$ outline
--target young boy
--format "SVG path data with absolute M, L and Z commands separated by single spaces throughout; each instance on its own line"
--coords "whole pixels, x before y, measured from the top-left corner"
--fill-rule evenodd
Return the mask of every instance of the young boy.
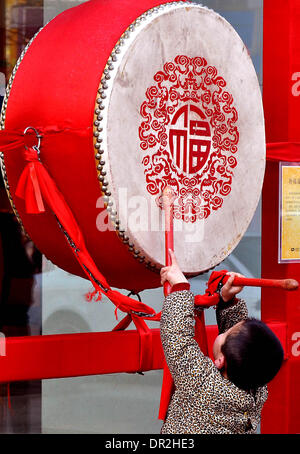
M 234 273 L 230 273 L 230 277 L 221 290 L 221 300 L 216 309 L 216 314 L 219 332 L 213 346 L 214 362 L 203 354 L 194 338 L 194 296 L 189 290 L 189 284 L 178 265 L 174 254 L 171 250 L 172 265 L 161 269 L 161 283 L 169 282 L 173 291 L 165 298 L 161 319 L 161 338 L 166 360 L 176 387 L 170 403 L 166 419 L 161 430 L 162 434 L 176 433 L 223 434 L 231 434 L 256 433 L 257 427 L 260 421 L 261 411 L 268 394 L 266 384 L 279 372 L 283 359 L 283 349 L 278 339 L 263 322 L 249 318 L 245 302 L 234 297 L 243 288 L 233 286 Z

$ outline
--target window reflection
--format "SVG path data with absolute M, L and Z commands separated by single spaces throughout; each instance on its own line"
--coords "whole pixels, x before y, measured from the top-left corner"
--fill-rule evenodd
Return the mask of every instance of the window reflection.
M 12 213 L 8 212 L 0 212 L 0 234 L 1 244 L 0 248 L 1 272 L 0 326 L 1 332 L 7 336 L 23 336 L 31 334 L 29 324 L 29 310 L 33 303 L 34 274 L 41 272 L 41 255 L 36 249 L 32 243 L 21 230 L 20 225 Z
M 4 58 L 4 63 L 5 73 L 8 78 L 20 54 L 32 37 L 39 29 L 43 24 L 43 0 L 5 0 L 2 4 L 1 14 L 2 20 L 1 27 L 2 29 L 1 38 L 4 38 L 4 52 L 2 51 Z
M 6 336 L 16 336 L 33 334 L 29 321 L 29 309 L 33 304 L 37 305 L 40 301 L 34 301 L 35 276 L 41 272 L 41 255 L 30 240 L 22 230 L 15 218 L 10 206 L 1 177 L 0 192 L 0 275 L 1 286 L 0 309 L 0 328 Z M 1 12 L 0 35 L 1 39 L 0 54 L 0 67 L 1 71 L 0 80 L 0 101 L 2 105 L 5 89 L 5 85 L 22 51 L 33 36 L 43 24 L 43 0 L 7 0 L 1 3 Z M 35 324 L 39 324 L 37 317 L 37 311 L 33 311 Z M 36 334 L 39 329 L 35 326 L 33 330 Z
M 5 337 L 41 334 L 41 300 L 40 295 L 41 265 L 42 259 L 41 255 L 34 245 L 22 230 L 12 211 L 1 175 L 0 178 L 0 331 Z M 43 0 L 6 0 L 0 2 L 0 108 L 5 94 L 5 86 L 16 63 L 19 56 L 31 38 L 43 24 Z M 0 433 L 39 433 L 41 429 L 41 381 L 30 382 L 30 381 L 5 384 L 0 384 Z

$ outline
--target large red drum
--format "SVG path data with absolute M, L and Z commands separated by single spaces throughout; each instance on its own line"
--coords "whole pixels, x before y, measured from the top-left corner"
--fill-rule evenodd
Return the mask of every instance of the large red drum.
M 174 189 L 175 249 L 184 273 L 194 276 L 217 265 L 235 248 L 251 221 L 260 196 L 265 166 L 264 120 L 260 90 L 255 71 L 245 46 L 230 24 L 213 11 L 194 3 L 147 0 L 91 0 L 64 12 L 48 23 L 33 39 L 19 60 L 10 80 L 1 117 L 1 129 L 23 131 L 30 125 L 42 134 L 40 158 L 59 188 L 82 230 L 89 251 L 96 264 L 112 286 L 138 291 L 160 285 L 159 270 L 164 263 L 164 241 L 161 193 L 167 185 Z M 15 196 L 16 187 L 26 163 L 22 153 L 11 152 L 2 157 L 2 170 L 11 202 L 20 221 L 36 245 L 51 261 L 71 273 L 84 275 L 50 211 L 35 215 L 26 213 L 24 201 Z

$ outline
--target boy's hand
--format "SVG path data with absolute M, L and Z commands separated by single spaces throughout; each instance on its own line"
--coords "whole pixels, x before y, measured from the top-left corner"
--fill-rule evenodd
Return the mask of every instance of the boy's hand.
M 237 294 L 243 290 L 243 286 L 233 286 L 234 277 L 236 276 L 241 277 L 245 277 L 241 274 L 232 272 L 228 272 L 227 275 L 229 275 L 229 278 L 221 290 L 221 296 L 224 302 L 228 302 L 232 300 L 235 296 Z
M 162 268 L 160 272 L 161 278 L 161 282 L 162 286 L 167 280 L 169 282 L 171 286 L 172 286 L 178 283 L 188 282 L 181 270 L 177 262 L 177 260 L 174 253 L 170 248 L 169 250 L 169 254 L 171 258 L 171 266 L 167 266 Z

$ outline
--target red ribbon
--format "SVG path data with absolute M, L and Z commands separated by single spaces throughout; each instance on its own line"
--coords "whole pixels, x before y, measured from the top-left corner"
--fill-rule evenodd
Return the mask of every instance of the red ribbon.
M 271 161 L 280 162 L 278 161 L 287 162 L 300 162 L 300 143 L 296 142 L 281 142 L 277 143 L 267 143 L 267 160 Z
M 16 196 L 17 196 L 25 200 L 26 208 L 27 213 L 37 214 L 45 211 L 40 187 L 37 174 L 36 166 L 39 166 L 37 151 L 32 148 L 27 149 L 29 150 L 25 150 L 24 155 L 25 159 L 28 163 L 25 168 L 20 178 L 15 192 Z
M 108 283 L 104 277 L 99 271 L 87 250 L 83 236 L 77 222 L 60 191 L 44 166 L 38 158 L 37 150 L 32 148 L 23 152 L 27 162 L 17 186 L 16 195 L 25 200 L 27 213 L 42 213 L 45 209 L 43 199 L 55 215 L 75 247 L 70 246 L 78 261 L 97 291 L 105 293 L 108 298 L 121 310 L 125 312 L 134 311 L 145 313 L 149 315 L 156 313 L 153 309 L 141 302 L 135 300 L 124 295 L 117 291 L 111 289 Z M 105 290 L 101 290 L 101 285 Z
M 39 159 L 38 150 L 36 147 L 24 148 L 24 158 L 27 163 L 20 177 L 16 190 L 16 195 L 25 201 L 25 206 L 27 213 L 34 214 L 38 214 L 46 211 L 45 204 L 51 209 L 65 233 L 69 245 L 76 258 L 89 279 L 93 284 L 98 295 L 104 294 L 115 304 L 116 308 L 129 313 L 137 328 L 140 335 L 140 361 L 139 370 L 150 370 L 152 366 L 152 337 L 151 332 L 143 320 L 133 312 L 140 312 L 152 319 L 151 315 L 156 315 L 154 309 L 115 290 L 112 290 L 105 278 L 99 271 L 86 248 L 84 238 L 75 218 L 72 213 L 59 189 L 45 167 Z M 0 150 L 5 153 L 25 145 L 23 136 L 23 144 L 19 135 L 15 136 L 11 133 L 5 134 L 5 131 L 1 131 L 0 138 Z

